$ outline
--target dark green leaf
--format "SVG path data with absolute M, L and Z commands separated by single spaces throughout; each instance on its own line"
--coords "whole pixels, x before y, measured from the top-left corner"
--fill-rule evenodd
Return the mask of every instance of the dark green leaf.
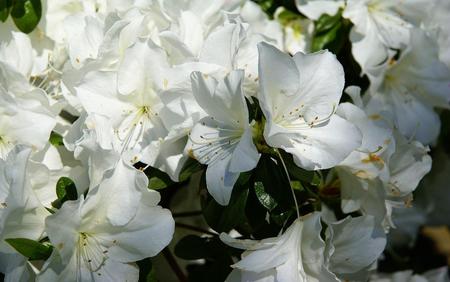
M 166 188 L 174 183 L 167 174 L 155 168 L 154 168 L 149 167 L 146 171 L 147 176 L 149 177 L 149 181 L 148 188 L 155 190 L 163 189 Z
M 57 181 L 56 188 L 56 194 L 58 198 L 58 199 L 53 202 L 52 201 L 52 206 L 56 208 L 60 208 L 65 201 L 70 200 L 75 200 L 79 197 L 78 196 L 77 190 L 75 184 L 70 178 L 66 177 L 62 177 Z
M 269 194 L 273 199 L 277 202 L 278 206 L 281 206 L 287 210 L 291 209 L 294 205 L 290 189 L 290 185 L 283 168 L 281 164 L 277 160 L 273 159 L 270 155 L 264 154 L 261 157 L 256 169 L 256 181 L 261 182 L 263 185 L 265 193 Z
M 34 29 L 38 24 L 40 20 L 42 11 L 41 0 L 15 0 L 11 11 L 11 15 L 16 26 L 20 30 L 25 33 L 29 33 L 34 30 Z
M 201 170 L 202 170 L 203 166 L 197 161 L 193 159 L 188 159 L 183 168 L 181 171 L 179 179 L 180 182 L 183 182 L 189 179 L 193 173 L 195 173 Z
M 327 49 L 333 53 L 338 54 L 343 47 L 348 38 L 351 25 L 350 22 L 342 17 L 342 9 L 337 14 L 332 16 L 324 14 L 315 22 L 315 27 L 314 34 L 311 47 L 311 51 L 315 52 L 323 49 Z
M 320 34 L 325 33 L 329 31 L 335 27 L 333 26 L 335 26 L 340 23 L 341 18 L 342 14 L 340 10 L 336 15 L 332 15 L 324 14 L 315 22 L 315 34 Z
M 261 204 L 268 210 L 270 211 L 274 209 L 277 205 L 277 203 L 274 198 L 269 195 L 269 194 L 265 192 L 264 186 L 262 182 L 255 182 L 254 188 L 255 190 L 256 195 Z
M 155 270 L 153 266 L 152 262 L 150 258 L 147 258 L 136 262 L 139 268 L 139 282 L 154 282 L 158 281 L 156 278 Z
M 0 0 L 0 20 L 3 22 L 5 22 L 7 19 L 9 15 L 12 3 L 12 1 L 10 0 Z
M 227 206 L 223 206 L 217 203 L 212 197 L 208 197 L 203 206 L 203 214 L 209 226 L 218 232 L 226 232 L 246 221 L 245 210 L 248 194 L 248 184 L 244 180 L 249 178 L 247 173 L 242 173 L 233 189 L 230 201 Z
M 50 135 L 49 142 L 54 146 L 62 146 L 64 145 L 63 141 L 63 137 L 57 133 L 53 131 L 52 131 Z
M 46 260 L 51 254 L 53 247 L 50 245 L 43 244 L 36 241 L 24 238 L 12 238 L 4 240 L 10 245 L 18 252 L 30 260 Z
M 332 42 L 336 40 L 338 36 L 342 36 L 341 29 L 341 23 L 338 23 L 330 30 L 325 33 L 318 35 L 316 35 L 313 39 L 311 48 L 313 52 L 325 49 L 327 49 L 326 45 L 327 46 L 330 45 Z
M 77 192 L 75 184 L 70 178 L 66 177 L 62 177 L 57 181 L 56 188 L 56 193 L 58 198 L 61 199 L 65 197 L 67 197 L 69 201 L 70 200 L 76 200 L 77 198 Z

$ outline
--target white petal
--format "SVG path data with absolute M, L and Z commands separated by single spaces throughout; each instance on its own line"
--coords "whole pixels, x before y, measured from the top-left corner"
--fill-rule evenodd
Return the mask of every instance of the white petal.
M 117 85 L 119 93 L 126 95 L 136 92 L 141 93 L 158 90 L 162 88 L 163 82 L 163 78 L 161 78 L 163 69 L 168 67 L 166 59 L 162 49 L 159 48 L 150 41 L 142 41 L 140 40 L 127 50 L 126 51 L 118 72 Z M 149 66 L 153 66 L 150 69 Z
M 136 214 L 139 203 L 142 193 L 146 191 L 148 182 L 147 178 L 143 172 L 137 170 L 123 160 L 119 160 L 114 170 L 107 174 L 102 182 L 97 189 L 90 190 L 85 206 L 86 212 L 90 210 L 96 210 L 94 217 L 88 220 L 94 225 L 96 217 L 101 221 L 107 218 L 109 222 L 114 225 L 121 226 L 126 225 Z
M 332 234 L 327 234 L 327 239 L 334 246 L 335 250 L 330 259 L 330 267 L 335 273 L 345 274 L 354 273 L 372 264 L 380 256 L 384 249 L 386 244 L 386 237 L 382 228 L 375 221 L 374 217 L 370 216 L 362 216 L 354 218 L 349 217 L 339 222 L 331 224 Z
M 239 176 L 239 173 L 234 173 L 229 170 L 229 166 L 231 155 L 223 159 L 212 164 L 208 165 L 206 172 L 206 179 L 207 187 L 209 192 L 218 203 L 222 205 L 227 205 L 230 199 L 233 187 Z
M 305 106 L 303 113 L 304 118 L 308 123 L 312 122 L 317 118 L 321 119 L 333 113 L 337 106 L 341 97 L 344 84 L 344 73 L 342 65 L 340 64 L 335 55 L 327 51 L 322 51 L 315 53 L 306 55 L 298 52 L 293 58 L 296 64 L 300 74 L 300 86 L 299 93 L 296 94 L 295 100 L 291 100 L 297 107 L 301 105 Z
M 46 222 L 46 232 L 49 237 L 50 241 L 55 248 L 55 252 L 59 253 L 64 264 L 68 264 L 74 255 L 79 238 L 79 228 L 81 224 L 82 216 L 81 211 L 84 201 L 84 197 L 82 196 L 76 201 L 66 201 L 63 205 L 57 212 L 47 217 Z
M 161 250 L 169 244 L 173 236 L 175 225 L 174 221 L 169 210 L 156 206 L 149 206 L 141 204 L 136 215 L 128 224 L 123 227 L 110 229 L 108 234 L 103 236 L 106 238 L 115 239 L 115 244 L 109 250 L 108 256 L 111 259 L 122 262 L 132 262 L 157 255 Z
M 324 169 L 332 167 L 343 161 L 350 153 L 361 145 L 361 134 L 355 126 L 336 115 L 333 115 L 327 124 L 315 127 L 295 130 L 295 132 L 291 132 L 285 131 L 274 136 L 265 138 L 268 144 L 283 149 L 289 153 L 293 154 L 295 163 L 301 167 L 309 170 Z
M 333 15 L 337 14 L 339 8 L 344 5 L 344 1 L 326 0 L 295 0 L 296 4 L 299 11 L 307 17 L 314 20 L 318 20 L 322 14 Z
M 231 158 L 230 164 L 229 168 L 230 172 L 234 172 L 238 173 L 253 170 L 251 169 L 255 168 L 259 160 L 260 156 L 253 142 L 252 133 L 252 128 L 247 128 L 244 132 L 239 142 L 235 148 Z
M 280 106 L 278 102 L 278 97 L 285 95 L 290 96 L 296 94 L 300 86 L 300 74 L 295 63 L 289 55 L 282 52 L 276 48 L 264 42 L 259 44 L 258 43 L 259 57 L 259 71 L 261 92 L 259 98 L 262 109 L 267 119 L 271 119 L 272 116 L 276 116 L 279 110 L 276 106 Z
M 212 77 L 204 75 L 199 72 L 194 72 L 191 76 L 193 93 L 199 105 L 211 116 L 217 120 L 236 127 L 243 127 L 244 123 L 248 123 L 248 112 L 242 90 L 243 71 L 233 71 L 223 80 L 217 81 Z

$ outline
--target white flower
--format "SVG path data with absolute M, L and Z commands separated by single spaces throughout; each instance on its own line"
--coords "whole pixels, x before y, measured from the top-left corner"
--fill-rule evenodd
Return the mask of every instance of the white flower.
M 172 84 L 171 76 L 162 50 L 153 45 L 149 45 L 145 42 L 137 42 L 134 46 L 128 49 L 118 71 L 93 71 L 86 74 L 81 83 L 76 89 L 77 95 L 87 113 L 106 117 L 112 125 L 114 132 L 109 142 L 114 145 L 113 149 L 121 154 L 131 150 L 138 156 L 146 147 L 156 148 L 150 153 L 157 156 L 161 140 L 167 136 L 168 130 L 159 116 L 160 111 L 163 105 L 159 98 L 161 91 Z M 132 162 L 136 162 L 140 159 L 132 157 Z M 148 64 L 155 66 L 147 69 Z
M 67 17 L 64 21 L 64 27 L 67 39 L 66 38 L 67 46 L 67 50 L 71 63 L 74 68 L 80 68 L 87 59 L 93 59 L 97 58 L 100 47 L 104 37 L 104 23 L 96 17 L 92 16 L 86 16 L 82 14 L 75 14 Z
M 284 13 L 290 14 L 291 13 L 284 8 L 280 7 L 275 12 L 274 17 L 283 24 L 284 42 L 284 50 L 291 54 L 299 52 L 307 53 L 310 49 L 312 41 L 314 30 L 314 23 L 312 20 L 299 17 L 292 19 L 287 19 L 283 17 Z
M 350 19 L 354 25 L 350 37 L 352 44 L 352 54 L 361 67 L 363 73 L 370 71 L 396 54 L 392 49 L 404 49 L 410 42 L 410 30 L 413 26 L 412 23 L 415 22 L 417 15 L 411 12 L 412 10 L 425 11 L 429 5 L 428 1 L 371 0 L 348 0 L 345 9 L 343 13 L 343 17 Z M 406 16 L 407 19 L 402 18 Z
M 439 61 L 437 44 L 421 30 L 414 29 L 412 33 L 411 44 L 398 61 L 390 60 L 391 67 L 387 69 L 383 76 L 371 79 L 374 88 L 370 90 L 371 97 L 367 105 L 368 114 L 373 115 L 386 116 L 386 112 L 390 114 L 395 125 L 404 136 L 416 139 L 425 144 L 430 144 L 437 138 L 440 128 L 440 120 L 432 107 L 450 108 L 450 93 L 449 89 L 450 77 L 450 72 L 446 65 Z
M 0 260 L 2 268 L 1 270 L 5 272 L 7 281 L 20 281 L 17 279 L 29 277 L 32 273 L 27 263 L 27 259 L 18 253 L 9 245 L 4 240 L 10 238 L 27 238 L 33 240 L 37 240 L 41 239 L 44 232 L 44 222 L 46 217 L 51 214 L 44 207 L 39 200 L 35 192 L 30 175 L 31 169 L 29 159 L 31 153 L 31 149 L 20 146 L 16 146 L 13 151 L 9 154 L 6 161 L 0 160 Z
M 428 149 L 416 141 L 407 141 L 399 134 L 395 134 L 395 152 L 387 158 L 383 156 L 374 159 L 388 168 L 387 174 L 380 175 L 376 178 L 368 178 L 366 173 L 354 173 L 349 169 L 344 166 L 337 169 L 341 184 L 342 210 L 346 213 L 348 213 L 360 210 L 365 214 L 374 215 L 378 222 L 382 222 L 386 229 L 394 225 L 391 218 L 392 209 L 399 207 L 409 206 L 412 199 L 412 192 L 417 188 L 419 181 L 431 170 L 431 158 L 428 154 Z
M 174 230 L 174 222 L 169 211 L 156 206 L 160 199 L 159 192 L 148 190 L 148 180 L 143 173 L 120 161 L 115 168 L 104 180 L 99 186 L 89 191 L 86 200 L 82 195 L 78 201 L 68 201 L 54 214 L 46 219 L 46 231 L 55 249 L 39 276 L 37 281 L 51 281 L 63 279 L 70 277 L 78 281 L 112 281 L 137 280 L 138 271 L 136 266 L 129 263 L 148 257 L 154 256 L 162 250 L 171 240 Z
M 361 134 L 355 126 L 335 114 L 344 84 L 344 72 L 336 57 L 327 51 L 306 55 L 298 52 L 293 58 L 262 42 L 259 46 L 259 68 L 261 92 L 259 98 L 260 104 L 266 119 L 264 134 L 265 140 L 270 146 L 282 149 L 292 154 L 297 165 L 308 170 L 326 169 L 334 166 L 343 160 L 355 149 L 361 145 Z
M 338 0 L 296 0 L 296 5 L 299 11 L 307 17 L 313 20 L 318 20 L 322 14 L 332 15 L 336 15 L 339 9 L 344 6 L 344 1 Z
M 367 273 L 367 269 L 373 264 L 384 249 L 386 242 L 383 232 L 375 222 L 373 217 L 365 216 L 354 218 L 349 217 L 341 221 L 329 224 L 326 234 L 326 243 L 321 239 L 320 234 L 322 229 L 320 221 L 320 212 L 315 212 L 296 220 L 279 236 L 258 241 L 248 240 L 236 240 L 223 233 L 220 236 L 221 240 L 233 247 L 246 250 L 242 255 L 242 259 L 231 266 L 235 269 L 226 281 L 304 282 L 309 281 L 340 281 L 352 277 L 364 277 Z
M 329 227 L 326 232 L 326 245 L 329 252 L 329 256 L 328 261 L 330 270 L 343 280 L 358 281 L 363 281 L 367 280 L 367 276 L 386 246 L 386 237 L 381 226 L 373 216 L 347 217 L 341 221 L 329 223 Z
M 231 273 L 227 281 L 258 281 L 289 282 L 324 281 L 339 281 L 336 277 L 327 267 L 325 263 L 325 243 L 320 237 L 321 226 L 320 221 L 320 213 L 317 212 L 295 220 L 288 229 L 282 234 L 277 237 L 269 238 L 259 241 L 246 240 L 242 242 L 231 238 L 222 233 L 221 240 L 233 247 L 242 248 L 246 250 L 242 255 L 242 259 L 231 266 L 236 269 Z
M 238 8 L 240 0 L 236 1 L 214 0 L 202 1 L 198 0 L 190 1 L 170 1 L 160 1 L 161 9 L 165 16 L 169 19 L 170 27 L 168 30 L 161 32 L 160 37 L 164 48 L 169 51 L 171 58 L 176 53 L 183 55 L 179 59 L 195 58 L 199 55 L 205 39 L 212 30 L 224 22 L 225 18 L 221 11 L 225 11 L 232 12 Z
M 9 152 L 15 144 L 25 144 L 34 147 L 34 149 L 43 149 L 48 141 L 51 132 L 56 123 L 53 113 L 49 112 L 47 101 L 45 95 L 38 88 L 25 93 L 17 94 L 6 90 L 0 85 L 0 158 L 5 159 Z M 0 62 L 0 81 L 3 77 L 2 74 L 2 65 Z
M 363 137 L 361 146 L 350 154 L 350 155 L 337 166 L 340 168 L 345 168 L 350 170 L 354 174 L 361 178 L 372 179 L 379 177 L 386 180 L 389 176 L 388 167 L 385 163 L 391 156 L 395 149 L 395 142 L 393 136 L 392 129 L 378 121 L 379 117 L 375 116 L 368 117 L 366 113 L 361 109 L 354 105 L 349 103 L 343 103 L 338 107 L 337 114 L 356 125 L 361 132 Z
M 215 79 L 197 72 L 192 73 L 192 88 L 197 101 L 209 116 L 202 119 L 195 125 L 190 134 L 188 143 L 186 147 L 187 152 L 201 163 L 208 165 L 206 172 L 206 181 L 208 190 L 217 202 L 223 205 L 228 204 L 232 189 L 241 172 L 248 171 L 256 167 L 260 155 L 258 153 L 252 139 L 252 129 L 249 123 L 249 116 L 242 87 L 244 71 L 232 71 L 224 80 L 216 81 Z
M 57 43 L 63 43 L 67 38 L 64 29 L 65 27 L 63 23 L 67 17 L 78 13 L 82 13 L 86 15 L 90 15 L 95 16 L 97 13 L 105 15 L 106 11 L 106 3 L 110 1 L 98 0 L 87 0 L 83 1 L 75 0 L 47 0 L 43 2 L 42 18 L 37 28 L 41 34 L 43 33 Z
M 439 56 L 440 60 L 450 67 L 450 49 L 447 47 L 450 46 L 450 27 L 446 24 L 448 20 L 448 15 L 450 11 L 450 2 L 444 1 L 436 1 L 432 3 L 432 7 L 429 11 L 424 20 L 424 25 L 426 30 L 431 32 L 437 40 L 439 47 Z
M 402 136 L 397 133 L 395 137 L 396 141 L 396 150 L 389 160 L 389 164 L 390 178 L 387 184 L 388 195 L 396 197 L 405 197 L 411 194 L 417 187 L 420 181 L 431 169 L 432 159 L 428 154 L 429 148 L 416 141 L 411 141 L 407 140 Z

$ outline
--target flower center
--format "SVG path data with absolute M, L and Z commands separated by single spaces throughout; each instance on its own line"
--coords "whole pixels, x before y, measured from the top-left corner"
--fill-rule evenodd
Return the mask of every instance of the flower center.
M 134 111 L 129 113 L 122 122 L 115 132 L 120 142 L 121 146 L 121 151 L 122 153 L 133 148 L 140 143 L 147 128 L 151 126 L 151 119 L 155 117 L 159 114 L 153 112 L 150 106 L 141 106 Z
M 82 260 L 87 268 L 92 272 L 96 272 L 103 266 L 105 262 L 108 257 L 107 255 L 108 251 L 106 247 L 101 244 L 100 240 L 91 234 L 83 232 L 79 233 L 78 247 L 77 252 L 78 252 L 77 263 L 80 263 Z

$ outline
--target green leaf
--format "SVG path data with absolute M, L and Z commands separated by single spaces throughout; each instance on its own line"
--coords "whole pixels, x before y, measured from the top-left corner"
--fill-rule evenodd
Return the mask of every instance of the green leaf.
M 262 182 L 255 182 L 254 186 L 255 192 L 256 195 L 259 201 L 267 210 L 271 211 L 278 205 L 274 198 L 267 193 L 265 191 L 264 186 Z
M 65 201 L 72 200 L 76 200 L 78 197 L 78 195 L 75 183 L 69 178 L 67 177 L 62 177 L 57 181 L 56 188 L 56 194 L 58 198 L 58 199 L 53 202 L 52 201 L 52 206 L 59 209 Z
M 315 34 L 320 34 L 325 33 L 334 28 L 334 26 L 335 26 L 340 23 L 341 18 L 342 14 L 342 11 L 339 11 L 336 15 L 332 15 L 324 14 L 315 22 Z
M 314 34 L 312 41 L 311 48 L 313 52 L 325 49 L 327 49 L 336 54 L 338 54 L 343 47 L 345 43 L 348 39 L 351 23 L 347 20 L 342 17 L 342 8 L 337 14 L 332 16 L 325 14 L 320 17 L 315 23 L 315 27 Z
M 199 163 L 199 162 L 195 160 L 190 158 L 191 159 L 188 159 L 182 169 L 179 177 L 179 181 L 182 182 L 186 181 L 187 180 L 191 177 L 191 175 L 203 169 L 203 165 Z
M 10 245 L 18 252 L 30 260 L 45 260 L 52 254 L 53 246 L 40 243 L 36 241 L 24 238 L 12 238 L 4 240 Z
M 15 0 L 11 11 L 11 15 L 16 26 L 20 30 L 25 33 L 29 33 L 34 30 L 34 29 L 38 24 L 40 20 L 42 12 L 41 0 Z
M 166 188 L 174 183 L 167 174 L 155 168 L 150 167 L 146 173 L 149 178 L 149 182 L 148 187 L 149 189 L 158 190 Z
M 326 45 L 327 46 L 330 45 L 338 36 L 342 36 L 341 29 L 341 23 L 338 23 L 330 30 L 325 33 L 318 35 L 317 35 L 313 38 L 312 45 L 311 47 L 313 52 L 325 49 L 327 49 Z
M 156 276 L 155 269 L 150 258 L 146 258 L 144 259 L 136 262 L 139 268 L 139 282 L 157 282 Z
M 57 147 L 58 146 L 62 146 L 64 145 L 63 141 L 63 137 L 57 133 L 53 131 L 52 131 L 50 135 L 49 141 L 52 145 Z
M 291 179 L 293 182 L 294 188 L 301 189 L 302 183 L 297 184 L 295 180 L 296 180 L 316 186 L 320 184 L 322 180 L 322 179 L 319 173 L 312 171 L 308 171 L 301 168 L 296 165 L 293 159 L 292 155 L 288 154 L 283 151 L 281 151 L 282 156 L 290 175 Z
M 244 180 L 249 178 L 247 173 L 242 173 L 234 186 L 229 204 L 226 207 L 219 204 L 210 196 L 203 205 L 203 215 L 209 226 L 218 232 L 226 232 L 246 221 L 245 210 L 248 194 L 248 183 Z M 204 183 L 204 175 L 203 174 L 202 179 Z
M 164 172 L 153 167 L 149 167 L 145 172 L 149 179 L 148 189 L 158 190 L 166 188 L 176 183 Z M 179 178 L 179 182 L 184 182 L 188 180 L 193 173 L 200 171 L 204 167 L 200 163 L 193 159 L 189 159 L 185 164 L 181 170 Z
M 0 0 L 0 20 L 3 22 L 5 22 L 7 19 L 9 15 L 12 3 L 12 1 L 10 0 Z
M 78 196 L 75 184 L 70 178 L 66 177 L 62 177 L 57 181 L 56 188 L 56 193 L 58 198 L 61 199 L 65 197 L 67 197 L 69 201 L 70 200 L 76 200 Z
M 286 175 L 282 166 L 278 159 L 278 161 L 274 159 L 269 155 L 263 154 L 261 157 L 256 169 L 256 181 L 261 182 L 263 185 L 265 193 L 269 194 L 277 203 L 277 205 L 282 207 L 287 210 L 292 208 L 294 204 L 291 194 L 289 181 L 287 179 Z

